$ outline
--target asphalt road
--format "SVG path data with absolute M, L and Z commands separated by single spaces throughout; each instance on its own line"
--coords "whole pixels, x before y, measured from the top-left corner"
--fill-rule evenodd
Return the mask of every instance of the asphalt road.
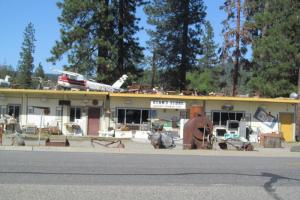
M 235 157 L 207 156 L 149 155 L 85 153 L 12 151 L 0 151 L 0 199 L 6 200 L 11 199 L 61 199 L 69 199 L 73 200 L 86 199 L 156 199 L 229 199 L 273 199 L 277 200 L 286 199 L 300 199 L 300 158 L 292 158 Z

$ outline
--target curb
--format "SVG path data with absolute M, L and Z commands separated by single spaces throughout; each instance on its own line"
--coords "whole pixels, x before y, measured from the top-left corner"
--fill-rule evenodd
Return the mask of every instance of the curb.
M 300 157 L 300 152 L 290 152 L 289 149 L 259 149 L 255 151 L 247 151 L 225 150 L 226 151 L 220 150 L 193 150 L 171 149 L 130 149 L 108 148 L 74 147 L 57 147 L 35 146 L 0 146 L 0 151 L 20 151 L 51 152 L 61 152 L 94 153 L 106 153 L 129 154 L 136 154 L 159 155 L 181 155 L 204 156 L 228 156 L 251 157 Z

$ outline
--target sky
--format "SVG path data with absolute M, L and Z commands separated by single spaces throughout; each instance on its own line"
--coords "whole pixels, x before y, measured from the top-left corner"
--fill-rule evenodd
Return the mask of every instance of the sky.
M 25 28 L 30 22 L 34 24 L 36 41 L 35 44 L 34 63 L 36 67 L 40 63 L 42 64 L 46 73 L 52 73 L 50 68 L 53 67 L 52 63 L 48 63 L 46 60 L 51 56 L 50 52 L 55 43 L 60 37 L 60 25 L 58 22 L 57 18 L 60 14 L 60 11 L 56 5 L 57 0 L 0 0 L 0 64 L 5 64 L 10 65 L 16 68 L 20 57 L 21 46 L 23 41 L 23 33 Z M 207 17 L 206 19 L 210 21 L 213 27 L 215 35 L 215 42 L 220 45 L 222 44 L 221 25 L 221 21 L 223 21 L 225 17 L 225 13 L 219 10 L 219 7 L 225 0 L 204 0 L 204 2 L 207 7 Z M 146 22 L 147 18 L 141 7 L 137 12 L 137 16 L 142 19 L 140 21 L 140 26 L 144 27 L 144 30 L 140 31 L 137 35 L 140 42 L 141 46 L 145 46 L 146 42 L 149 38 L 145 29 L 149 28 Z M 67 64 L 66 58 L 60 62 L 56 63 L 55 67 L 60 69 L 62 65 Z

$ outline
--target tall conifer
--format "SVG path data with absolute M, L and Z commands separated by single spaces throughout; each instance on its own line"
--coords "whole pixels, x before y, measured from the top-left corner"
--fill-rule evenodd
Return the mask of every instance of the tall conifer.
M 22 86 L 20 87 L 31 88 L 32 86 L 32 78 L 31 78 L 34 67 L 34 59 L 33 55 L 35 50 L 35 47 L 34 42 L 36 41 L 35 36 L 35 31 L 33 23 L 29 23 L 26 27 L 24 33 L 24 38 L 21 49 L 20 55 L 20 59 L 18 65 L 17 85 L 18 84 Z
M 206 14 L 204 5 L 202 0 L 184 0 L 180 1 L 162 0 L 153 0 L 145 7 L 145 11 L 148 16 L 148 23 L 154 26 L 154 29 L 147 31 L 150 35 L 150 43 L 155 53 L 156 62 L 158 67 L 163 70 L 164 75 L 163 78 L 164 87 L 168 89 L 177 89 L 184 90 L 187 86 L 186 73 L 195 67 L 198 57 L 201 53 L 201 40 L 202 28 Z

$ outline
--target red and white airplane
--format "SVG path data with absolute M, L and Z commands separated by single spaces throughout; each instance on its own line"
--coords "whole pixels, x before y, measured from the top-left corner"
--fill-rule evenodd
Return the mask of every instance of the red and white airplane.
M 126 74 L 122 75 L 119 80 L 116 81 L 113 85 L 109 85 L 101 83 L 99 83 L 93 80 L 87 78 L 81 74 L 80 74 L 73 72 L 61 70 L 53 70 L 62 74 L 58 77 L 58 79 L 57 83 L 59 87 L 70 89 L 90 90 L 94 91 L 115 92 L 122 91 L 121 87 L 125 81 L 128 77 Z

